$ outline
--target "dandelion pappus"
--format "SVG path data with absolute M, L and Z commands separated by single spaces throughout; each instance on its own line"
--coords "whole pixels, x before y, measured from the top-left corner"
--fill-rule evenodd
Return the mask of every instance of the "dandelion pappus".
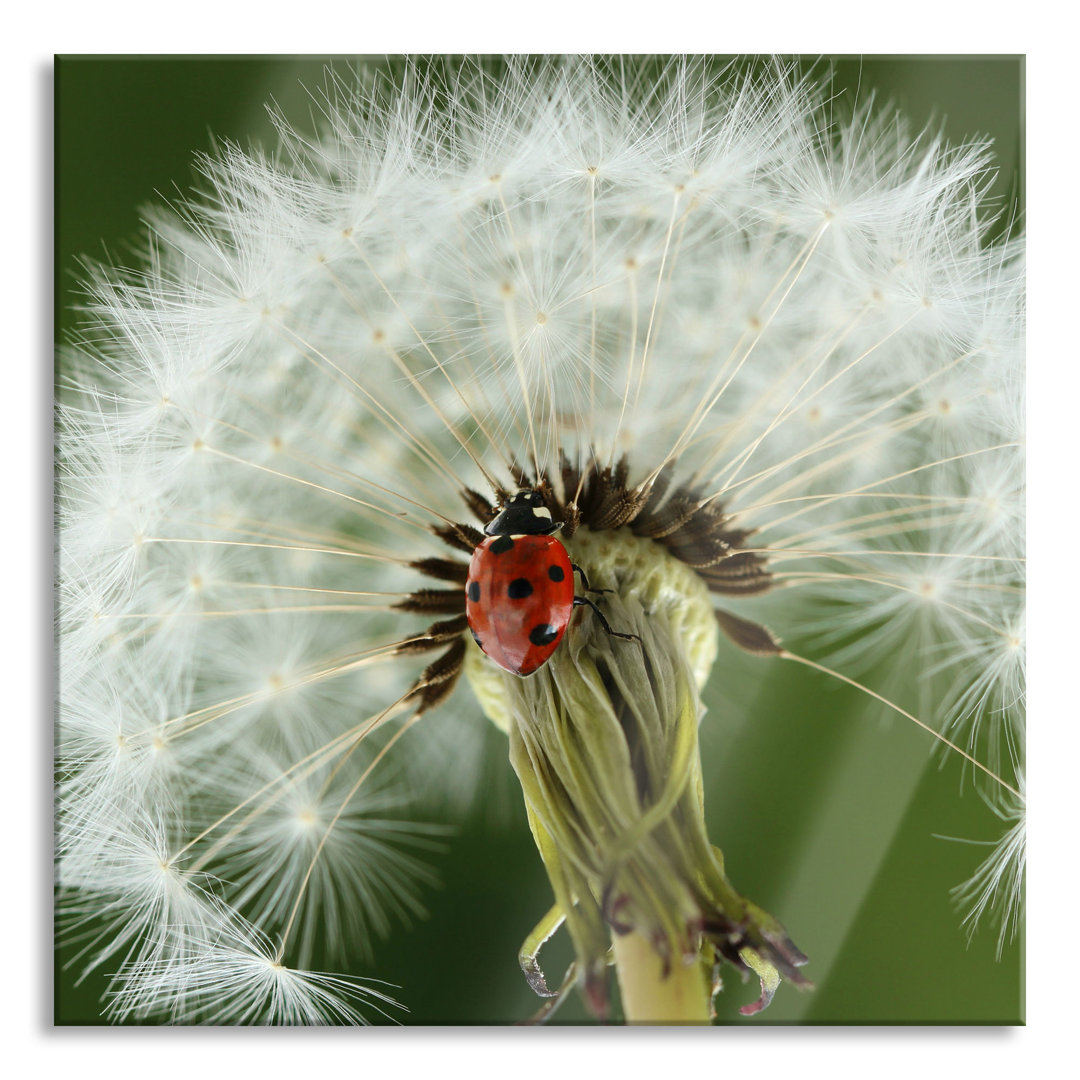
M 637 635 L 615 632 L 591 599 L 575 595 L 574 572 L 580 574 L 586 591 L 603 592 L 608 590 L 590 589 L 584 570 L 572 563 L 564 545 L 552 534 L 564 524 L 554 521 L 538 490 L 528 489 L 517 492 L 485 528 L 486 537 L 473 552 L 466 583 L 466 616 L 472 636 L 481 650 L 504 670 L 527 677 L 550 659 L 565 633 L 575 606 L 589 606 L 596 614 L 604 630 L 613 637 L 641 642 Z

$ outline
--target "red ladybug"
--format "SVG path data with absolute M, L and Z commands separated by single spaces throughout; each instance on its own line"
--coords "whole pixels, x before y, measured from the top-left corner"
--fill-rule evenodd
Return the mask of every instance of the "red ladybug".
M 584 605 L 593 608 L 606 632 L 615 637 L 640 641 L 639 636 L 614 632 L 591 600 L 575 595 L 574 572 L 580 573 L 586 590 L 591 591 L 582 569 L 571 563 L 564 545 L 551 534 L 563 525 L 554 521 L 538 490 L 519 491 L 484 529 L 488 536 L 473 551 L 466 584 L 466 617 L 474 639 L 483 652 L 508 672 L 523 676 L 533 673 L 551 657 L 567 629 L 574 607 Z

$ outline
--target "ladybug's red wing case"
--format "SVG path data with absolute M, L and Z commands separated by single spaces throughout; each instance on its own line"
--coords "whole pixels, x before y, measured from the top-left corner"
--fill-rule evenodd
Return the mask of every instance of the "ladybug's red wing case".
M 473 637 L 484 653 L 506 670 L 519 675 L 531 674 L 548 660 L 558 645 L 568 625 L 574 607 L 574 576 L 569 557 L 561 542 L 550 535 L 496 535 L 484 540 L 473 552 L 466 587 L 466 615 Z

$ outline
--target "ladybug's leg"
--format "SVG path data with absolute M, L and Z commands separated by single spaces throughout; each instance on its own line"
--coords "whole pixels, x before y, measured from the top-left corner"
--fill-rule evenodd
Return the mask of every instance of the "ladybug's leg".
M 626 640 L 635 640 L 642 645 L 642 640 L 639 635 L 618 632 L 613 630 L 605 617 L 594 602 L 584 597 L 575 596 L 573 599 L 573 606 L 589 606 L 596 615 L 600 622 L 602 627 L 607 634 L 611 636 Z
M 586 591 L 597 593 L 605 593 L 615 591 L 610 589 L 593 588 L 589 585 L 587 577 L 583 569 L 576 564 L 571 563 L 572 570 L 580 575 L 582 580 L 583 585 Z

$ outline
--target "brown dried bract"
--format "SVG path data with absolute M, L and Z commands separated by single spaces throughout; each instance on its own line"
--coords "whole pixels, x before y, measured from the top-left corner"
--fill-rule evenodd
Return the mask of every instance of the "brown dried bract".
M 593 457 L 584 468 L 560 454 L 561 499 L 547 479 L 537 480 L 530 470 L 515 463 L 509 468 L 516 488 L 539 490 L 555 522 L 562 522 L 561 534 L 568 539 L 582 524 L 595 532 L 627 528 L 635 535 L 654 541 L 697 572 L 712 592 L 730 595 L 748 595 L 767 591 L 773 583 L 764 554 L 740 550 L 752 531 L 733 527 L 719 502 L 705 498 L 688 484 L 672 488 L 672 468 L 669 463 L 650 483 L 634 486 L 629 483 L 630 467 L 625 455 L 610 467 Z M 445 698 L 461 673 L 464 657 L 464 590 L 418 589 L 395 606 L 400 610 L 419 613 L 454 614 L 458 617 L 433 624 L 424 633 L 400 643 L 398 652 L 424 652 L 450 643 L 450 647 L 422 674 L 413 690 L 422 712 Z M 775 654 L 780 648 L 767 628 L 720 610 L 716 618 L 727 636 L 743 649 L 761 655 Z M 432 527 L 433 533 L 451 547 L 470 555 L 486 534 L 470 524 L 451 523 Z M 425 558 L 408 564 L 428 577 L 464 585 L 469 567 L 453 558 Z M 470 488 L 461 491 L 465 504 L 482 526 L 493 520 L 510 492 L 498 487 L 492 501 Z

